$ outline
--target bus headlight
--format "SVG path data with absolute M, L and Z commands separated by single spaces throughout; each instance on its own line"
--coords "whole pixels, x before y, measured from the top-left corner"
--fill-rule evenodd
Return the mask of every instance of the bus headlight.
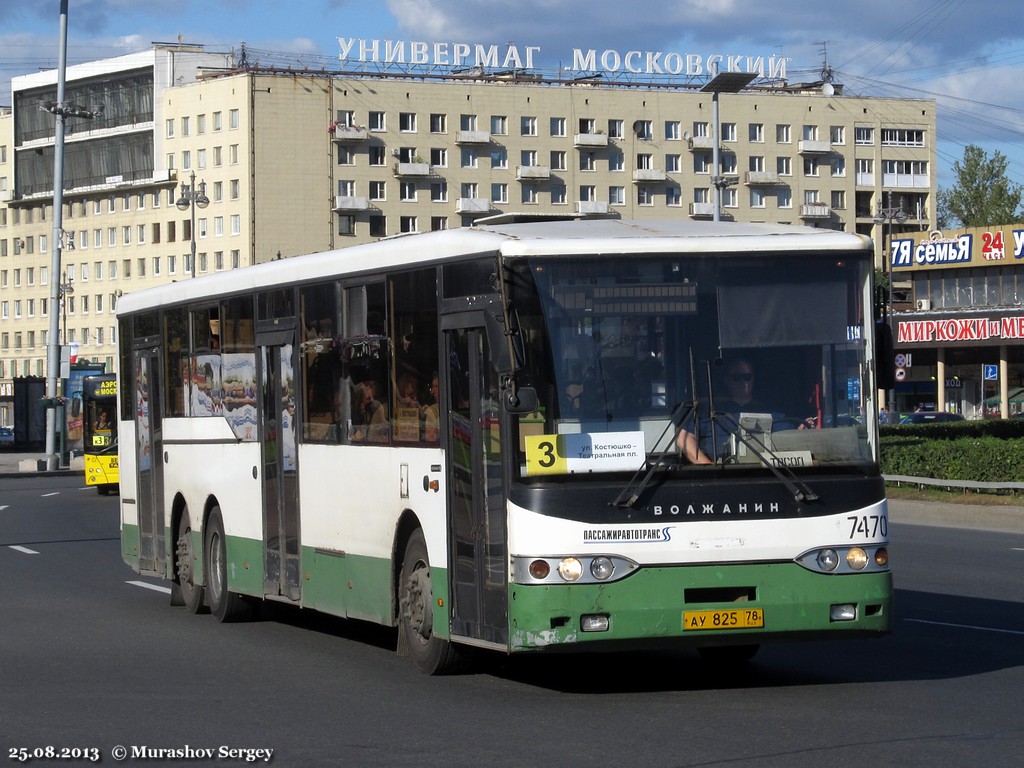
M 639 570 L 639 564 L 628 558 L 610 554 L 606 555 L 560 555 L 536 556 L 516 555 L 511 558 L 511 582 L 519 584 L 589 584 L 614 582 L 628 577 Z
M 581 562 L 574 557 L 566 557 L 559 562 L 558 569 L 559 575 L 566 581 L 574 582 L 579 580 L 583 574 L 583 566 Z
M 839 557 L 834 549 L 829 548 L 818 551 L 817 558 L 818 565 L 822 570 L 831 572 L 837 568 L 839 563 Z
M 605 581 L 613 575 L 615 569 L 614 564 L 608 557 L 595 557 L 590 564 L 590 571 L 593 577 L 600 581 Z
M 838 575 L 860 573 L 874 573 L 889 571 L 889 561 L 886 543 L 873 545 L 824 547 L 807 551 L 795 558 L 795 562 L 813 572 Z
M 867 554 L 863 548 L 857 547 L 853 547 L 846 553 L 846 562 L 853 570 L 860 571 L 864 569 L 868 562 Z
M 546 560 L 538 559 L 529 563 L 529 573 L 531 577 L 538 580 L 542 580 L 546 579 L 550 572 L 550 565 Z

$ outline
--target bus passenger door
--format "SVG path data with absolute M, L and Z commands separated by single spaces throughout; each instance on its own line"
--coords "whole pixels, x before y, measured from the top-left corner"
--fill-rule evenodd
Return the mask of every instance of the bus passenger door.
M 293 356 L 294 329 L 257 335 L 257 344 L 260 350 L 261 376 L 260 431 L 261 435 L 265 570 L 264 594 L 268 596 L 283 596 L 290 600 L 299 600 L 301 595 L 300 582 L 299 519 L 297 473 L 297 448 Z
M 507 555 L 506 522 L 501 453 L 498 376 L 492 364 L 484 327 L 448 329 L 445 335 L 448 385 L 444 401 L 449 415 L 447 437 L 449 505 L 448 518 L 450 548 L 449 559 L 452 629 L 454 635 L 507 646 L 508 638 L 507 605 Z
M 158 349 L 139 349 L 134 352 L 133 367 L 136 426 L 137 507 L 139 523 L 139 570 L 163 574 L 166 551 L 164 536 L 162 433 L 161 416 L 160 362 Z

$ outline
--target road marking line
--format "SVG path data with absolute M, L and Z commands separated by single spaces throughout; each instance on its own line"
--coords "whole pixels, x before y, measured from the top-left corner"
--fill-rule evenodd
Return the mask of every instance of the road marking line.
M 32 555 L 39 554 L 39 552 L 23 546 L 17 545 L 10 545 L 9 548 L 23 553 Z
M 170 594 L 172 589 L 159 585 L 150 584 L 142 581 L 132 580 L 125 583 L 132 585 L 141 587 L 155 591 Z
M 43 499 L 44 498 L 58 495 L 61 493 L 59 492 L 51 492 L 53 493 L 42 494 Z
M 933 621 L 914 619 L 905 619 L 910 622 L 934 625 L 977 630 L 990 632 L 1003 633 L 1017 635 L 1024 635 L 1024 631 L 975 626 L 976 625 L 965 625 L 952 623 Z
M 10 506 L 8 505 L 0 505 L 0 511 L 2 511 L 8 508 Z

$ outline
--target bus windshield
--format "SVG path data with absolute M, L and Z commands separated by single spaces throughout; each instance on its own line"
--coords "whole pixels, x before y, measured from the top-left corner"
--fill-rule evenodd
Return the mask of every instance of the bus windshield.
M 652 456 L 669 465 L 816 467 L 865 464 L 875 457 L 875 429 L 866 416 L 874 411 L 870 340 L 870 265 L 865 254 L 711 254 L 529 258 L 507 261 L 511 299 L 525 344 L 520 381 L 537 389 L 539 409 L 517 418 L 520 477 L 638 471 Z

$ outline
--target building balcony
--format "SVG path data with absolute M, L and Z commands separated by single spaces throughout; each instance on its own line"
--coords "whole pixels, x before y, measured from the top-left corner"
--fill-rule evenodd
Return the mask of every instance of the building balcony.
M 831 153 L 831 144 L 829 141 L 815 140 L 801 140 L 798 144 L 798 152 L 802 154 L 821 155 Z
M 394 168 L 394 175 L 398 177 L 424 177 L 430 175 L 430 167 L 429 163 L 421 162 L 398 162 Z
M 688 143 L 690 151 L 712 151 L 714 147 L 714 141 L 712 136 L 694 136 L 688 139 Z
M 747 171 L 745 177 L 745 184 L 749 186 L 760 186 L 777 185 L 783 183 L 781 178 L 777 172 L 763 171 Z
M 340 196 L 335 196 L 334 211 L 364 211 L 369 209 L 368 197 L 364 197 L 338 195 Z
M 831 217 L 831 209 L 830 205 L 817 203 L 818 204 L 803 204 L 800 208 L 800 217 L 803 219 L 827 219 Z
M 488 144 L 491 140 L 491 133 L 486 131 L 460 130 L 456 134 L 456 145 L 475 145 Z
M 609 203 L 606 201 L 576 201 L 576 212 L 579 214 L 607 214 L 609 210 Z
M 663 182 L 667 180 L 667 174 L 665 170 L 661 169 L 636 169 L 633 173 L 633 183 L 650 183 Z
M 344 143 L 365 141 L 368 137 L 367 128 L 363 126 L 335 125 L 333 140 Z
M 551 173 L 550 167 L 546 166 L 517 166 L 516 173 L 517 180 L 545 180 L 550 179 Z
M 715 211 L 715 204 L 712 202 L 692 202 L 689 207 L 689 216 L 696 218 L 713 218 Z
M 583 149 L 604 148 L 608 146 L 609 140 L 607 134 L 585 133 L 575 134 L 573 139 L 574 147 Z
M 488 198 L 468 197 L 464 197 L 456 199 L 456 212 L 462 214 L 484 214 L 489 212 L 491 208 L 490 202 Z

